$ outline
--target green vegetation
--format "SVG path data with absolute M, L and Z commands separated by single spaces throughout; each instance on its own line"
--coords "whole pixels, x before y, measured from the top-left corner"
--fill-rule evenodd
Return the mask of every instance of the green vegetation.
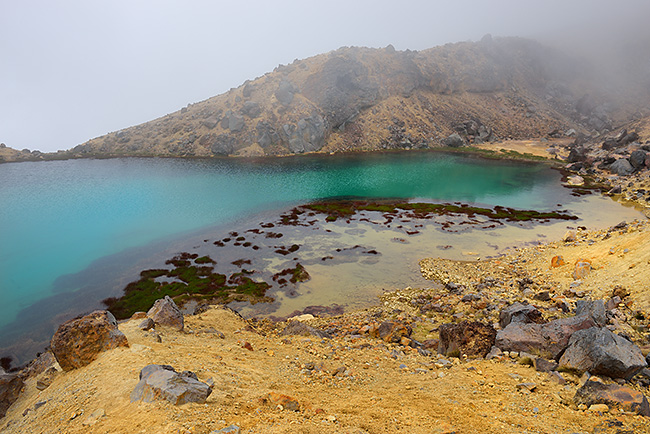
M 203 264 L 216 264 L 209 256 L 200 257 L 186 253 L 181 253 L 165 263 L 174 265 L 174 269 L 154 269 L 141 271 L 139 280 L 128 284 L 124 290 L 124 295 L 118 298 L 112 297 L 102 301 L 118 320 L 128 318 L 138 311 L 147 311 L 156 300 L 165 296 L 170 296 L 180 305 L 191 299 L 207 300 L 224 304 L 234 300 L 255 303 L 261 301 L 272 301 L 264 295 L 270 285 L 265 282 L 257 282 L 247 276 L 253 273 L 245 269 L 228 277 L 222 274 L 214 273 L 212 266 L 196 266 Z
M 578 218 L 564 212 L 540 212 L 532 210 L 519 210 L 498 206 L 493 209 L 469 206 L 465 204 L 458 205 L 453 204 L 417 203 L 400 203 L 353 201 L 332 201 L 305 205 L 299 208 L 306 210 L 327 214 L 326 221 L 335 221 L 339 218 L 347 218 L 360 211 L 374 211 L 392 215 L 404 211 L 410 211 L 413 218 L 425 219 L 430 218 L 434 215 L 455 215 L 462 214 L 472 217 L 480 215 L 496 220 L 519 221 L 559 219 L 566 220 L 574 220 Z M 293 213 L 289 216 L 295 216 L 295 221 L 291 221 L 287 224 L 297 224 L 297 217 L 300 213 Z

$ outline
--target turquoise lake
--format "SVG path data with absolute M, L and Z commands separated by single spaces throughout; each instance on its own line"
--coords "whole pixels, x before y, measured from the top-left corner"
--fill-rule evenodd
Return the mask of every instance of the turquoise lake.
M 25 321 L 16 322 L 20 312 L 31 307 L 31 317 L 37 322 L 39 314 L 35 304 L 67 294 L 70 301 L 79 295 L 90 279 L 65 279 L 81 272 L 98 261 L 168 240 L 182 239 L 185 234 L 200 234 L 203 229 L 229 226 L 264 214 L 279 212 L 295 205 L 318 199 L 344 197 L 396 198 L 504 206 L 523 209 L 548 210 L 566 209 L 579 215 L 585 225 L 615 224 L 623 218 L 639 217 L 637 213 L 600 196 L 589 199 L 571 196 L 571 191 L 560 185 L 560 174 L 543 165 L 486 160 L 472 157 L 429 152 L 344 156 L 325 156 L 248 160 L 120 159 L 9 163 L 0 166 L 0 347 L 6 347 L 26 330 Z M 83 302 L 89 307 L 96 306 L 101 298 Z M 66 305 L 47 313 L 56 318 L 56 311 L 65 312 Z

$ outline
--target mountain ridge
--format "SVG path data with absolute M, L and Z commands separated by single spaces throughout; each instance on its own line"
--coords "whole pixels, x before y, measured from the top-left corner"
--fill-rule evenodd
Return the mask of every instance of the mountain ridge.
M 273 71 L 230 90 L 149 122 L 94 138 L 70 150 L 76 156 L 194 156 L 198 157 L 283 155 L 318 152 L 363 151 L 436 147 L 453 133 L 459 133 L 465 143 L 476 143 L 497 139 L 520 139 L 543 136 L 551 131 L 572 129 L 584 133 L 609 130 L 627 119 L 604 105 L 601 96 L 594 96 L 589 82 L 580 78 L 590 73 L 585 65 L 537 42 L 519 38 L 493 38 L 487 35 L 479 42 L 461 42 L 419 51 L 397 51 L 391 46 L 383 48 L 346 47 L 285 65 L 280 65 Z

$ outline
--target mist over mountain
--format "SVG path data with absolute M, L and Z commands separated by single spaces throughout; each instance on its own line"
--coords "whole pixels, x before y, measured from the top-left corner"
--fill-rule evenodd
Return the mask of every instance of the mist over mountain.
M 93 139 L 73 149 L 75 155 L 255 156 L 323 152 L 423 148 L 441 145 L 451 134 L 458 133 L 466 144 L 497 140 L 542 137 L 551 132 L 572 129 L 587 135 L 602 134 L 645 115 L 643 111 L 649 75 L 642 65 L 621 67 L 625 80 L 615 83 L 589 59 L 569 55 L 534 41 L 518 38 L 496 38 L 486 35 L 481 41 L 450 44 L 421 51 L 397 51 L 391 46 L 380 49 L 347 47 L 278 67 L 261 77 L 247 81 L 239 87 L 153 121 Z M 620 64 L 626 61 L 625 53 L 621 53 Z

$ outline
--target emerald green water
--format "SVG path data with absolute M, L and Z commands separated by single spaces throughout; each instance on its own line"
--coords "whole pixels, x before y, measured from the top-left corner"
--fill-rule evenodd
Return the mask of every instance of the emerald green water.
M 494 161 L 436 153 L 418 152 L 412 153 L 309 157 L 253 160 L 112 159 L 14 163 L 0 164 L 0 327 L 10 324 L 22 310 L 57 293 L 72 294 L 94 282 L 66 281 L 64 277 L 81 271 L 94 262 L 123 251 L 144 246 L 155 241 L 208 227 L 232 224 L 265 212 L 285 209 L 296 204 L 323 198 L 353 196 L 466 202 L 540 210 L 558 209 L 558 204 L 569 210 L 584 200 L 570 196 L 570 191 L 560 186 L 558 173 L 542 165 Z M 610 201 L 612 209 L 619 206 Z

